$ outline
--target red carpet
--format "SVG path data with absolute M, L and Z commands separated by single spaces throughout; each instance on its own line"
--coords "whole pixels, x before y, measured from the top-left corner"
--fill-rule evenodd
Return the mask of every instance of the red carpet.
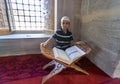
M 108 80 L 107 80 L 99 84 L 120 84 L 120 78 L 116 78 Z
M 32 55 L 27 55 L 17 56 L 1 57 L 0 60 L 0 84 L 40 84 L 42 76 L 48 74 L 53 67 L 51 67 L 46 70 L 42 70 L 42 66 L 48 63 L 50 60 L 47 59 L 43 56 L 39 54 L 34 54 Z M 97 84 L 101 83 L 99 84 L 105 83 L 103 82 L 109 80 L 113 79 L 111 78 L 99 69 L 86 58 L 82 58 L 80 61 L 81 65 L 80 66 L 84 69 L 89 72 L 90 75 L 86 75 L 82 73 L 69 68 L 64 70 L 59 74 L 50 79 L 45 83 L 48 84 Z

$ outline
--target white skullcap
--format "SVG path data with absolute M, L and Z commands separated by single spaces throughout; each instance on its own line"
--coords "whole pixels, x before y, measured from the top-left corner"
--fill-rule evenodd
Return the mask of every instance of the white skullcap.
M 70 20 L 68 16 L 63 16 L 61 19 L 61 24 L 64 20 L 68 20 L 66 21 L 70 22 Z

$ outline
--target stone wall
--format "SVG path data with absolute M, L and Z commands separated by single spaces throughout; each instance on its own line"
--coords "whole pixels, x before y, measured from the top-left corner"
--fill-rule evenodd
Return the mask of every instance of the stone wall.
M 74 40 L 76 41 L 80 40 L 80 35 L 81 23 L 81 19 L 79 19 L 78 15 L 82 14 L 81 13 L 81 0 L 57 0 L 57 4 L 58 2 L 57 7 L 57 27 L 60 27 L 60 21 L 62 16 L 68 16 L 69 17 L 71 22 L 70 21 L 70 26 L 69 30 L 72 32 Z
M 7 56 L 17 55 L 26 54 L 40 54 L 40 49 L 39 44 L 42 42 L 46 41 L 48 38 L 49 37 L 45 38 L 41 38 L 37 36 L 38 37 L 25 38 L 25 36 L 21 38 L 20 37 L 7 39 L 0 39 L 0 57 Z
M 120 57 L 120 0 L 82 0 L 81 12 L 81 16 L 78 17 L 81 19 L 82 19 L 81 37 L 82 40 L 85 40 L 89 42 L 90 43 L 93 50 L 92 54 L 88 57 L 90 60 L 102 70 L 110 76 L 113 77 L 120 77 Z
M 4 2 L 4 0 L 0 0 L 0 35 L 3 34 L 9 33 L 10 32 L 9 29 L 7 18 L 6 10 Z

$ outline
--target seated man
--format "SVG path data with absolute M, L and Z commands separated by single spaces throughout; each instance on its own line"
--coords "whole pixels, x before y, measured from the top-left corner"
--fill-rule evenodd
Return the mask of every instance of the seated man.
M 69 47 L 73 44 L 73 39 L 72 34 L 68 29 L 70 25 L 70 20 L 67 16 L 63 16 L 61 20 L 61 28 L 57 29 L 57 30 L 54 35 L 41 45 L 45 46 L 49 44 L 47 43 L 49 43 L 54 40 L 55 40 L 56 44 L 56 47 L 60 49 L 64 50 Z
M 70 21 L 69 17 L 65 16 L 63 16 L 61 20 L 61 28 L 57 30 L 53 36 L 43 43 L 42 42 L 40 46 L 41 50 L 42 54 L 43 54 L 48 58 L 54 60 L 52 61 L 43 67 L 43 69 L 44 69 L 53 64 L 55 64 L 55 68 L 49 73 L 51 74 L 46 75 L 48 76 L 43 77 L 42 82 L 42 84 L 50 78 L 63 70 L 64 68 L 69 67 L 73 68 L 86 74 L 88 74 L 87 72 L 83 70 L 79 67 L 77 65 L 73 64 L 70 66 L 60 62 L 55 60 L 53 54 L 52 49 L 48 48 L 47 46 L 50 42 L 51 44 L 53 40 L 54 41 L 56 42 L 56 46 L 54 47 L 64 50 L 70 47 L 75 44 L 79 44 L 83 43 L 84 45 L 84 42 L 82 41 L 74 43 L 73 40 L 72 34 L 68 29 L 70 25 Z

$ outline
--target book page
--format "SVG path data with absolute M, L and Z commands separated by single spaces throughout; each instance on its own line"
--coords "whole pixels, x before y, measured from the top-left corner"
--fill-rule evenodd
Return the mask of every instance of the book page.
M 85 52 L 76 46 L 73 46 L 65 50 L 66 53 L 71 60 L 73 60 L 82 56 L 86 53 Z
M 70 60 L 64 50 L 59 49 L 55 47 L 54 46 L 53 51 L 55 58 L 62 59 L 60 60 L 70 61 Z

